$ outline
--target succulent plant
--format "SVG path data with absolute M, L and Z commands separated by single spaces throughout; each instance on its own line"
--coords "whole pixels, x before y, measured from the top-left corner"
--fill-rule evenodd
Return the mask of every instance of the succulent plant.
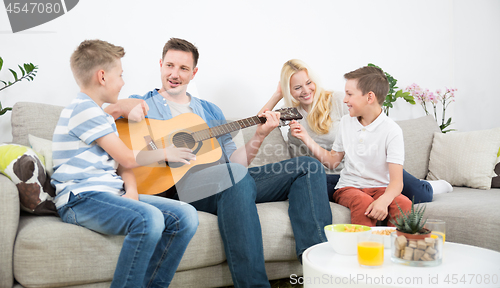
M 427 219 L 423 218 L 426 206 L 423 205 L 415 209 L 414 205 L 414 201 L 412 200 L 411 210 L 405 213 L 396 202 L 398 208 L 402 215 L 397 215 L 394 220 L 390 218 L 390 222 L 394 224 L 397 230 L 404 233 L 413 234 L 427 234 L 431 232 L 427 229 L 423 228 L 426 223 Z

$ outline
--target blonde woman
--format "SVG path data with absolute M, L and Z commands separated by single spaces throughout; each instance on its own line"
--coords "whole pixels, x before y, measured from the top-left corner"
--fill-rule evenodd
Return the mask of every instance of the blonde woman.
M 298 121 L 291 121 L 288 136 L 288 145 L 291 157 L 306 156 L 314 157 L 310 150 L 304 142 L 295 137 L 299 131 L 305 131 L 305 137 L 309 137 L 323 149 L 330 150 L 335 139 L 340 121 L 343 116 L 349 113 L 347 107 L 343 102 L 344 92 L 327 91 L 321 87 L 318 80 L 307 65 L 302 61 L 295 58 L 284 63 L 281 72 L 280 83 L 276 91 L 259 113 L 267 109 L 272 110 L 282 98 L 286 107 L 296 107 L 304 118 Z M 444 193 L 452 191 L 452 186 L 444 180 L 432 181 L 422 181 L 403 170 L 403 177 L 404 187 L 402 193 L 410 199 L 414 198 L 415 203 L 428 202 L 432 201 L 434 193 Z M 328 194 L 331 201 L 337 183 L 340 177 L 340 170 L 344 167 L 342 162 L 336 169 L 332 170 L 325 167 L 327 174 L 327 184 Z

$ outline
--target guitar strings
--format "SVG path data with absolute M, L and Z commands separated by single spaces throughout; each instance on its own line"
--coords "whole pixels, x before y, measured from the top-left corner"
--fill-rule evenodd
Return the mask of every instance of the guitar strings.
M 196 141 L 195 137 L 199 135 L 202 139 L 197 140 L 202 141 L 229 133 L 258 124 L 263 123 L 264 118 L 256 116 L 251 117 L 224 124 L 214 127 L 190 133 L 182 134 L 176 138 L 184 142 L 188 142 L 192 139 Z M 297 118 L 295 113 L 290 113 L 288 108 L 287 112 L 282 115 L 288 115 L 290 119 Z M 166 135 L 158 140 L 151 141 L 154 143 L 157 141 L 161 141 L 164 148 Z M 230 127 L 235 125 L 233 123 L 237 123 L 239 127 Z M 201 137 L 203 133 L 208 133 L 205 137 Z M 280 126 L 284 125 L 281 123 L 282 119 L 280 119 Z M 280 109 L 276 111 L 284 111 Z

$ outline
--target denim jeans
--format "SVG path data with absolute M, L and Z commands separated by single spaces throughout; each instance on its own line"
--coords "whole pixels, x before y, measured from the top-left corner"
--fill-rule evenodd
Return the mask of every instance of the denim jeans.
M 431 185 L 426 181 L 422 181 L 410 174 L 405 170 L 403 170 L 403 185 L 402 195 L 407 196 L 411 201 L 413 198 L 415 203 L 420 203 L 431 202 L 433 198 L 433 190 Z M 333 202 L 333 194 L 336 190 L 335 187 L 340 177 L 340 175 L 331 174 L 327 176 L 327 188 L 328 192 L 329 200 Z
M 139 195 L 139 201 L 124 198 L 114 194 L 105 192 L 84 192 L 76 195 L 71 194 L 67 204 L 58 209 L 59 214 L 64 222 L 79 225 L 100 233 L 111 235 L 126 235 L 123 244 L 118 260 L 111 287 L 167 287 L 171 281 L 187 246 L 198 226 L 198 218 L 196 210 L 191 205 L 174 200 L 148 195 Z
M 265 268 L 261 230 L 256 203 L 279 201 L 289 199 L 289 215 L 296 242 L 296 250 L 297 256 L 301 261 L 302 253 L 309 247 L 326 241 L 324 226 L 332 223 L 332 216 L 326 189 L 326 180 L 323 165 L 315 159 L 308 157 L 299 157 L 288 160 L 248 169 L 241 165 L 232 163 L 210 167 L 192 174 L 178 189 L 179 196 L 181 200 L 185 197 L 191 197 L 181 194 L 198 193 L 203 190 L 212 190 L 206 197 L 191 203 L 196 209 L 217 215 L 219 227 L 229 267 L 235 287 L 270 287 Z

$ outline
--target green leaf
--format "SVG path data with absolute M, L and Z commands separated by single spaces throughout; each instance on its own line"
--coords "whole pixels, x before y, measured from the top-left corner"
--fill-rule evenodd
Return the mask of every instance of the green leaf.
M 23 68 L 19 65 L 18 66 L 22 73 L 22 77 L 24 77 L 26 74 Z
M 3 65 L 3 59 L 4 58 L 0 57 L 0 71 L 2 69 Z
M 403 91 L 402 90 L 398 90 L 397 92 L 396 90 L 395 97 L 396 98 L 403 97 Z
M 10 69 L 9 69 L 13 75 L 15 79 L 16 82 L 18 79 L 17 74 L 14 70 Z
M 7 85 L 7 83 L 5 81 L 1 80 L 0 81 L 1 82 L 5 85 Z

